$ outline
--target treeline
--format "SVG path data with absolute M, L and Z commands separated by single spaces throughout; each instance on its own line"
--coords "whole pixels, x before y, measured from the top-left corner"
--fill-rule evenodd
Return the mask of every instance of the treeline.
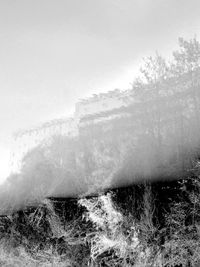
M 144 65 L 141 69 L 141 75 L 133 82 L 132 95 L 133 101 L 131 105 L 101 114 L 96 114 L 82 122 L 81 132 L 82 134 L 81 138 L 90 139 L 91 152 L 95 148 L 101 155 L 103 143 L 105 144 L 105 154 L 108 155 L 106 148 L 110 146 L 110 158 L 114 157 L 116 161 L 118 169 L 115 168 L 111 186 L 116 186 L 125 185 L 143 179 L 172 179 L 187 175 L 187 169 L 192 167 L 192 163 L 199 155 L 199 151 L 200 139 L 199 135 L 200 123 L 200 60 L 200 44 L 195 38 L 189 41 L 179 38 L 179 50 L 173 52 L 173 57 L 171 62 L 166 61 L 163 57 L 158 54 L 145 60 Z M 93 123 L 94 120 L 100 120 L 100 123 Z M 112 118 L 111 120 L 106 120 L 106 116 Z
M 120 116 L 109 120 L 103 120 L 99 123 L 91 123 L 80 128 L 80 135 L 76 138 L 71 138 L 60 136 L 56 136 L 49 145 L 42 144 L 25 155 L 20 173 L 11 175 L 1 189 L 2 210 L 14 206 L 26 205 L 30 202 L 36 202 L 46 197 L 68 197 L 95 194 L 107 189 L 130 185 L 136 182 L 145 181 L 178 179 L 180 177 L 187 177 L 187 170 L 193 167 L 193 163 L 199 157 L 200 137 L 199 133 L 200 123 L 200 78 L 200 44 L 195 38 L 189 41 L 179 38 L 179 50 L 173 52 L 173 58 L 170 63 L 158 54 L 153 57 L 147 58 L 141 70 L 141 75 L 133 83 L 132 93 L 133 97 L 133 103 L 127 107 L 122 107 Z
M 133 93 L 135 98 L 140 104 L 133 109 L 133 118 L 138 121 L 136 128 L 140 129 L 139 139 L 137 143 L 139 151 L 150 150 L 155 153 L 147 157 L 147 161 L 155 159 L 157 166 L 165 169 L 167 175 L 171 176 L 170 171 L 170 166 L 174 166 L 171 170 L 174 174 L 179 176 L 180 171 L 184 171 L 191 166 L 191 161 L 198 156 L 200 140 L 199 134 L 200 124 L 200 61 L 200 44 L 195 38 L 189 41 L 179 38 L 179 50 L 173 52 L 173 59 L 169 63 L 157 53 L 154 57 L 148 58 L 141 70 L 142 76 L 133 83 Z M 140 142 L 146 142 L 148 146 L 140 146 Z
M 60 266 L 163 266 L 167 267 L 174 266 L 197 267 L 200 263 L 200 169 L 199 158 L 200 146 L 199 127 L 200 89 L 199 84 L 200 64 L 200 44 L 195 38 L 189 41 L 179 39 L 179 50 L 174 52 L 172 61 L 168 62 L 159 55 L 147 59 L 141 71 L 141 76 L 133 82 L 133 104 L 121 110 L 121 116 L 112 120 L 105 120 L 100 123 L 91 123 L 81 129 L 79 137 L 73 138 L 58 136 L 54 137 L 49 145 L 42 144 L 25 155 L 20 173 L 11 175 L 0 189 L 1 211 L 0 226 L 1 264 L 11 264 L 13 260 L 17 262 L 15 266 Z

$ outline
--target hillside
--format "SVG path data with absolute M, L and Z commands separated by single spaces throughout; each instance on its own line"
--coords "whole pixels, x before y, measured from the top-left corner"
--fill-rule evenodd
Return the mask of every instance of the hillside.
M 79 124 L 79 134 L 71 137 L 57 134 L 52 138 L 51 142 L 41 143 L 28 152 L 23 158 L 20 172 L 11 175 L 0 188 L 1 211 L 0 226 L 1 266 L 140 266 L 186 266 L 200 266 L 200 216 L 200 175 L 200 134 L 200 44 L 195 38 L 189 41 L 179 38 L 179 50 L 173 52 L 173 61 L 169 63 L 158 54 L 147 59 L 141 70 L 141 76 L 135 80 L 129 95 L 131 100 L 128 105 L 99 112 L 82 117 Z

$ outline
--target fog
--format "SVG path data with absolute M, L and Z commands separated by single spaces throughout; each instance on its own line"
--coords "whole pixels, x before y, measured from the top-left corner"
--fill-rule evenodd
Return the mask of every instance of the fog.
M 169 0 L 165 1 L 155 0 L 122 0 L 84 0 L 65 1 L 47 0 L 38 1 L 32 0 L 5 1 L 1 0 L 0 5 L 0 121 L 1 126 L 0 137 L 0 158 L 5 159 L 5 150 L 9 151 L 11 133 L 21 128 L 28 128 L 51 119 L 66 115 L 73 110 L 74 104 L 78 99 L 94 93 L 103 92 L 117 88 L 131 88 L 130 84 L 138 68 L 138 64 L 144 56 L 151 55 L 156 49 L 166 56 L 175 48 L 178 36 L 184 36 L 190 39 L 195 34 L 199 36 L 200 14 L 200 4 L 198 0 L 185 0 L 179 1 Z M 8 159 L 0 170 L 0 182 L 9 170 Z
M 75 137 L 59 136 L 54 136 L 48 144 L 44 142 L 28 152 L 22 160 L 22 165 L 19 173 L 11 174 L 1 188 L 1 211 L 6 212 L 35 204 L 48 197 L 79 197 L 96 194 L 109 189 L 130 185 L 146 181 L 178 179 L 186 177 L 190 169 L 199 161 L 200 139 L 199 135 L 200 125 L 200 95 L 199 91 L 200 81 L 200 44 L 195 38 L 189 41 L 179 38 L 179 50 L 173 52 L 173 62 L 168 62 L 158 54 L 146 59 L 141 70 L 141 75 L 133 83 L 133 87 L 130 93 L 132 101 L 128 105 L 99 114 L 94 112 L 91 116 L 82 117 L 79 126 L 79 135 Z

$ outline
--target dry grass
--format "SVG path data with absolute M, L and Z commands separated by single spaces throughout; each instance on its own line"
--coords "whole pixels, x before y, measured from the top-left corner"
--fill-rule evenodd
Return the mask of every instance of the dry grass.
M 28 213 L 24 212 L 19 216 L 14 214 L 9 216 L 4 221 L 0 219 L 0 266 L 11 267 L 31 267 L 35 266 L 42 267 L 84 267 L 88 266 L 95 267 L 101 267 L 105 266 L 114 267 L 148 267 L 175 266 L 179 263 L 188 267 L 188 260 L 192 263 L 196 264 L 199 260 L 199 234 L 196 235 L 197 221 L 194 224 L 196 228 L 185 227 L 185 220 L 184 207 L 183 203 L 177 203 L 167 216 L 170 222 L 170 233 L 162 229 L 159 230 L 154 221 L 155 203 L 151 190 L 151 186 L 145 184 L 143 195 L 143 201 L 141 201 L 141 212 L 140 219 L 134 217 L 133 212 L 128 214 L 123 212 L 113 201 L 114 198 L 112 192 L 96 197 L 80 199 L 78 203 L 82 208 L 81 215 L 65 222 L 52 202 L 46 200 L 39 206 Z M 192 195 L 192 199 L 195 204 L 191 212 L 195 212 L 195 216 L 192 216 L 193 220 L 199 218 L 196 214 L 198 210 L 196 197 Z M 161 247 L 160 238 L 163 234 L 162 230 L 166 235 Z M 188 249 L 193 252 L 189 254 Z M 5 232 L 1 230 L 5 228 Z
M 78 202 L 87 208 L 86 219 L 91 221 L 95 226 L 96 230 L 90 238 L 91 248 L 91 256 L 94 266 L 122 266 L 126 267 L 131 266 L 139 267 L 144 266 L 160 266 L 160 255 L 158 252 L 154 259 L 153 263 L 151 258 L 153 253 L 153 248 L 147 245 L 148 244 L 139 238 L 139 228 L 132 216 L 128 218 L 122 215 L 122 213 L 114 206 L 111 193 L 103 196 L 90 199 L 83 199 Z M 151 226 L 153 227 L 152 224 L 148 224 L 149 228 L 147 228 L 149 232 L 152 231 Z M 149 213 L 151 210 L 148 202 Z
M 24 247 L 20 246 L 16 248 L 14 248 L 10 250 L 6 249 L 3 243 L 1 243 L 0 248 L 0 266 L 11 267 L 27 267 L 25 266 L 32 267 L 67 267 L 72 266 L 70 260 L 65 259 L 63 260 L 61 256 L 54 252 L 52 248 L 48 249 L 45 249 L 39 252 L 38 252 L 33 256 L 32 257 L 30 253 L 28 253 Z
M 29 213 L 24 212 L 20 217 L 14 214 L 1 223 L 1 228 L 5 227 L 5 231 L 2 231 L 0 235 L 0 266 L 17 267 L 29 266 L 52 267 L 87 266 L 89 252 L 88 251 L 88 247 L 84 238 L 81 238 L 81 234 L 79 218 L 67 223 L 63 223 L 58 215 L 55 211 L 54 207 L 51 201 L 45 200 L 43 203 Z

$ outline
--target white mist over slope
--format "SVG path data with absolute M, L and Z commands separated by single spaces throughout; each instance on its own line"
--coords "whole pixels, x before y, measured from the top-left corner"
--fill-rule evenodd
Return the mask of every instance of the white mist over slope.
M 173 49 L 179 36 L 191 37 L 195 34 L 199 37 L 200 11 L 199 0 L 185 1 L 136 0 L 138 1 L 124 0 L 111 1 L 85 0 L 64 1 L 48 0 L 38 1 L 32 0 L 28 1 L 22 0 L 16 1 L 10 0 L 8 1 L 0 1 L 0 119 L 1 126 L 0 139 L 0 153 L 5 162 L 4 151 L 9 149 L 9 143 L 12 133 L 22 128 L 28 128 L 41 122 L 64 115 L 70 111 L 78 99 L 92 94 L 117 88 L 123 89 L 130 87 L 139 59 L 152 53 L 156 50 L 162 51 L 166 56 Z M 4 179 L 4 170 L 0 178 Z M 3 166 L 8 165 L 8 159 Z
M 5 148 L 1 147 L 0 152 L 0 178 L 1 176 L 0 180 L 0 184 L 2 184 L 6 179 L 10 173 L 11 168 L 10 163 L 11 158 L 10 151 L 8 148 Z

